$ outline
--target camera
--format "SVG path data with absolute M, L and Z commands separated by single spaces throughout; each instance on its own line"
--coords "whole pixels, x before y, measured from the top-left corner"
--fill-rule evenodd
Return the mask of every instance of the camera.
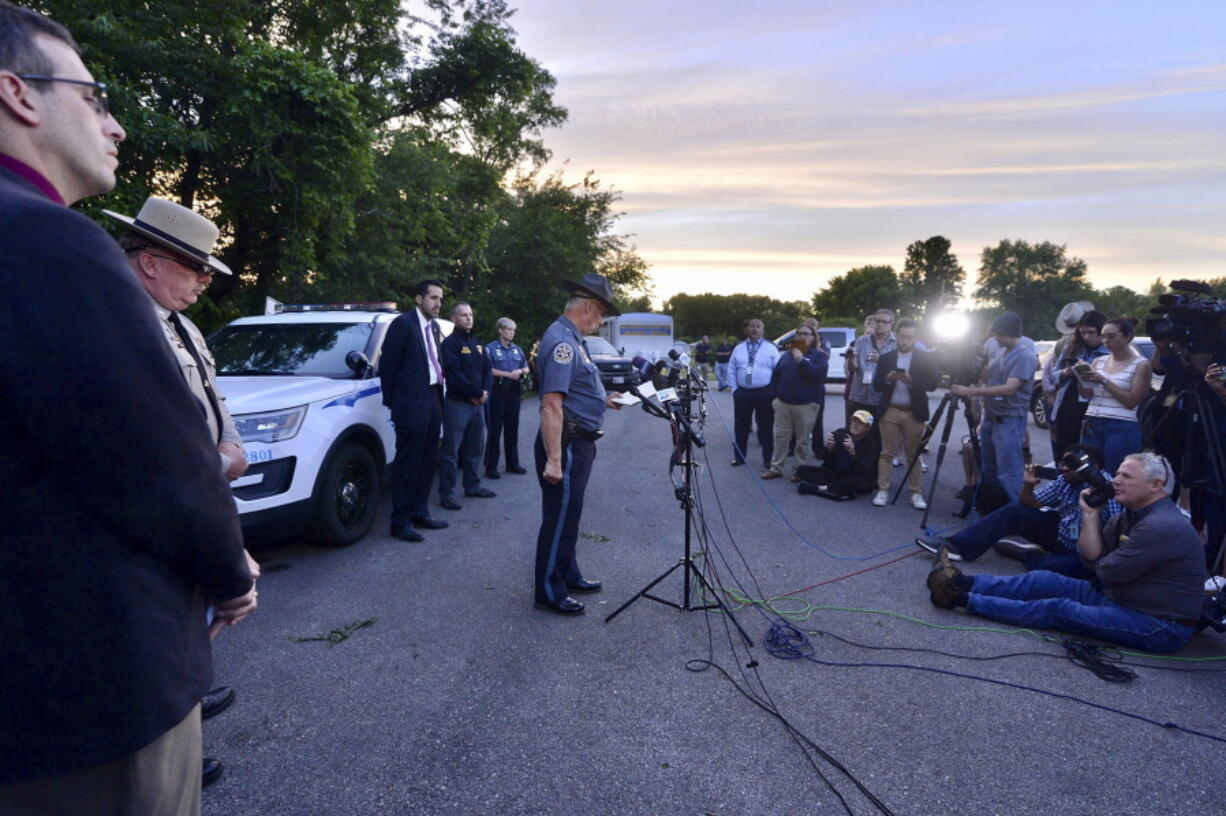
M 1145 328 L 1151 339 L 1176 341 L 1187 351 L 1210 351 L 1218 361 L 1226 357 L 1226 300 L 1195 295 L 1210 295 L 1213 291 L 1209 285 L 1201 282 L 1185 280 L 1171 282 L 1170 287 L 1178 293 L 1170 293 L 1159 296 L 1159 306 L 1151 309 L 1150 313 L 1160 316 L 1146 321 Z
M 989 358 L 981 343 L 968 342 L 964 340 L 939 342 L 933 350 L 942 385 L 958 384 L 963 385 L 972 385 L 979 380 L 981 370 L 988 364 Z
M 1058 468 L 1042 466 L 1035 466 L 1035 473 L 1039 478 L 1047 480 L 1053 480 L 1059 477 L 1061 473 Z
M 849 431 L 845 428 L 838 428 L 831 433 L 833 444 L 835 448 L 841 447 L 845 442 L 849 436 Z
M 1112 481 L 1094 464 L 1089 455 L 1082 451 L 1066 453 L 1061 461 L 1071 471 L 1078 474 L 1082 482 L 1089 486 L 1091 492 L 1086 498 L 1086 503 L 1091 507 L 1096 508 L 1101 507 L 1114 497 L 1115 491 Z

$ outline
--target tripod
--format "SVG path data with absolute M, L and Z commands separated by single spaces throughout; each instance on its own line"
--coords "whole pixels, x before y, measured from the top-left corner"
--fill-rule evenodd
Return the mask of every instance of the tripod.
M 739 631 L 747 646 L 753 647 L 753 642 L 739 622 L 725 605 L 714 587 L 699 568 L 695 566 L 692 554 L 692 532 L 694 517 L 693 486 L 694 482 L 694 472 L 697 467 L 693 454 L 694 445 L 705 446 L 705 441 L 696 434 L 689 421 L 689 408 L 688 401 L 682 410 L 670 409 L 670 419 L 677 444 L 673 454 L 674 462 L 683 467 L 682 484 L 676 488 L 676 495 L 684 515 L 684 546 L 682 558 L 649 583 L 627 601 L 605 618 L 607 624 L 641 597 L 684 611 L 719 609 L 726 613 Z M 681 604 L 650 594 L 656 585 L 678 569 L 683 569 L 683 591 Z M 714 600 L 708 604 L 694 605 L 691 592 L 691 579 L 696 579 Z
M 944 414 L 945 419 L 933 474 L 925 499 L 928 505 L 921 520 L 921 527 L 927 528 L 927 522 L 954 420 L 959 404 L 963 405 L 974 457 L 977 465 L 981 463 L 981 456 L 978 437 L 969 397 L 958 397 L 946 392 L 926 427 L 915 455 L 910 459 L 908 467 L 892 499 L 891 504 L 896 503 L 920 457 L 928 444 Z M 973 506 L 975 490 L 971 489 L 971 505 Z

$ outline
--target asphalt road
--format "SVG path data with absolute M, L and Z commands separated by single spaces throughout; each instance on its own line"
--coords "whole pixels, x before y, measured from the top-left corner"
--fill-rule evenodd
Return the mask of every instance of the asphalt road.
M 603 593 L 586 596 L 588 615 L 565 620 L 532 608 L 532 568 L 540 493 L 532 475 L 487 482 L 498 498 L 466 500 L 462 512 L 435 511 L 452 525 L 416 545 L 388 538 L 386 506 L 372 536 L 347 549 L 330 551 L 293 544 L 262 552 L 261 610 L 215 642 L 218 681 L 238 688 L 236 705 L 204 726 L 206 753 L 224 760 L 225 777 L 205 792 L 205 814 L 796 814 L 845 812 L 818 772 L 844 796 L 853 814 L 878 812 L 850 781 L 814 752 L 804 753 L 779 720 L 752 703 L 719 670 L 691 671 L 709 660 L 769 704 L 897 814 L 1188 814 L 1226 811 L 1226 743 L 1165 728 L 1112 710 L 1226 737 L 1225 696 L 1226 663 L 1135 659 L 1137 678 L 1128 684 L 1108 683 L 1066 660 L 1060 647 L 930 603 L 923 583 L 932 561 L 911 546 L 922 514 L 905 504 L 874 509 L 866 499 L 840 504 L 798 494 L 786 480 L 760 483 L 754 467 L 731 468 L 731 398 L 716 393 L 708 419 L 699 480 L 709 557 L 724 588 L 755 598 L 777 598 L 823 662 L 773 658 L 762 644 L 773 619 L 760 606 L 735 613 L 756 644 L 746 652 L 722 612 L 683 612 L 642 599 L 609 624 L 603 618 L 682 556 L 683 523 L 668 475 L 669 427 L 635 408 L 610 413 L 586 500 L 579 555 L 586 576 L 604 581 Z M 961 470 L 951 444 L 929 524 L 952 525 Z M 1226 656 L 1226 638 L 1201 633 L 1179 657 L 1206 658 Z M 374 618 L 337 645 L 290 640 Z M 522 448 L 527 465 L 537 420 L 534 401 L 524 404 Z M 967 571 L 1015 573 L 1019 565 L 989 553 Z M 682 600 L 676 572 L 656 588 L 660 597 Z M 841 398 L 830 395 L 826 416 L 842 416 Z M 1034 450 L 1046 450 L 1047 434 L 1032 427 Z

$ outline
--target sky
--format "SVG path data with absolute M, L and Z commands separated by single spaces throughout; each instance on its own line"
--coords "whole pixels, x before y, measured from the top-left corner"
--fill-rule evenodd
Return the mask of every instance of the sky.
M 939 234 L 947 237 L 972 282 L 983 248 L 1007 239 L 1057 243 L 1087 262 L 1092 284 L 1145 290 L 1153 280 L 1226 276 L 1226 2 L 873 2 L 681 2 L 677 0 L 518 0 L 512 21 L 520 47 L 557 78 L 555 100 L 570 111 L 566 125 L 543 134 L 555 169 L 577 182 L 588 170 L 622 194 L 620 226 L 649 265 L 657 301 L 679 292 L 751 293 L 806 301 L 832 277 L 864 264 L 889 264 L 901 272 L 907 244 Z

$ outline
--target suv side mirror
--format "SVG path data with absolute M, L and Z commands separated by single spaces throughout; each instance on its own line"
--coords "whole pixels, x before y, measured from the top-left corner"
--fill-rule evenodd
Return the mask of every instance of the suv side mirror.
M 368 359 L 364 353 L 356 350 L 347 353 L 345 359 L 346 366 L 356 373 L 363 376 L 370 370 L 371 365 Z

